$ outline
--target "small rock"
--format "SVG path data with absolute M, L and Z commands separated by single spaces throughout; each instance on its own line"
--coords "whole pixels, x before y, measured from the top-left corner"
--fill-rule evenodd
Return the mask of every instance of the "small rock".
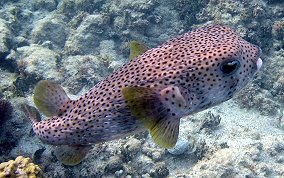
M 150 172 L 150 176 L 153 177 L 161 178 L 165 177 L 169 175 L 169 171 L 164 162 L 159 162 L 161 163 L 156 164 Z
M 130 137 L 130 138 L 126 143 L 121 151 L 124 158 L 124 162 L 125 161 L 127 162 L 132 160 L 135 156 L 141 149 L 141 141 L 136 139 L 132 137 Z
M 143 173 L 142 178 L 151 178 L 150 174 L 148 173 L 144 174 Z
M 116 177 L 120 177 L 123 173 L 123 170 L 120 170 L 115 172 Z
M 215 115 L 209 111 L 210 112 L 208 112 L 204 114 L 204 119 L 202 121 L 202 125 L 201 123 L 200 130 L 201 130 L 205 128 L 212 130 L 213 129 L 217 127 L 220 123 L 221 119 L 220 115 Z
M 168 152 L 174 155 L 179 155 L 183 154 L 188 150 L 189 146 L 189 142 L 185 139 L 182 139 L 178 140 L 174 148 L 168 149 Z
M 154 161 L 158 161 L 161 160 L 163 154 L 161 153 L 163 152 L 156 151 L 152 153 L 152 156 L 151 156 Z
M 141 141 L 132 137 L 130 137 L 128 141 L 126 143 L 124 147 L 125 148 L 129 150 L 130 152 L 134 152 L 136 153 L 141 150 Z
M 137 170 L 139 170 L 139 172 L 144 173 L 149 173 L 152 168 L 156 166 L 155 165 L 152 159 L 149 157 L 142 154 L 138 156 L 137 159 L 136 163 L 137 165 Z
M 119 156 L 115 155 L 115 156 L 110 157 L 108 162 L 105 168 L 105 172 L 112 173 L 116 173 L 114 172 L 119 171 L 123 169 L 122 163 L 123 163 L 121 158 Z

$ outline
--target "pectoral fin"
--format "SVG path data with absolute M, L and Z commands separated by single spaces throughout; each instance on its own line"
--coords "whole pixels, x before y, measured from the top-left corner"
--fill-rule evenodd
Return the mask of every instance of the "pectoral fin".
M 151 88 L 139 87 L 127 87 L 122 90 L 124 98 L 126 99 L 128 107 L 129 107 L 132 115 L 136 118 L 141 121 L 144 126 L 149 129 L 151 135 L 155 143 L 162 147 L 166 148 L 170 148 L 175 146 L 179 133 L 180 115 L 176 113 L 178 111 L 178 107 L 185 107 L 186 103 L 180 92 L 178 88 L 171 89 L 174 87 L 167 88 L 160 91 Z M 164 99 L 173 92 L 175 93 L 174 98 Z M 169 92 L 166 91 L 169 90 Z

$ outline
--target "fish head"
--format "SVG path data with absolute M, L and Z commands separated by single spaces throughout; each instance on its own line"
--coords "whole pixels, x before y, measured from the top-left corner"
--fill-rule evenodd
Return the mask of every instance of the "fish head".
M 239 91 L 251 81 L 254 75 L 260 68 L 262 64 L 262 60 L 260 59 L 261 51 L 259 47 L 248 42 L 227 27 L 221 26 L 215 26 L 197 30 L 197 33 L 200 39 L 198 44 L 195 44 L 195 47 L 200 46 L 199 48 L 206 49 L 202 51 L 199 50 L 195 55 L 200 59 L 192 63 L 195 68 L 198 72 L 194 77 L 196 99 L 200 101 L 198 107 L 205 109 L 214 105 L 216 105 L 229 99 L 237 92 Z

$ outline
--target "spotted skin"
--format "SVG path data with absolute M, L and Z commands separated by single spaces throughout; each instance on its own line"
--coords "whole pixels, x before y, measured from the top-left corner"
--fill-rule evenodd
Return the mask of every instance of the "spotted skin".
M 195 113 L 223 102 L 229 99 L 249 82 L 258 69 L 257 64 L 261 52 L 259 48 L 242 39 L 234 32 L 227 27 L 218 25 L 201 28 L 172 39 L 158 47 L 149 50 L 129 62 L 102 81 L 93 87 L 90 91 L 83 95 L 77 100 L 62 101 L 64 97 L 57 97 L 58 101 L 64 103 L 60 108 L 58 115 L 42 121 L 33 123 L 33 129 L 37 136 L 45 143 L 56 145 L 81 145 L 92 144 L 111 140 L 143 131 L 145 129 L 138 119 L 133 116 L 122 93 L 122 89 L 126 87 L 141 87 L 150 88 L 157 92 L 162 91 L 163 99 L 158 105 L 163 105 L 166 101 L 167 107 L 163 114 L 170 114 L 174 118 L 179 119 L 184 116 Z M 177 88 L 184 100 L 176 103 L 174 91 Z M 59 95 L 56 91 L 52 91 L 56 97 Z

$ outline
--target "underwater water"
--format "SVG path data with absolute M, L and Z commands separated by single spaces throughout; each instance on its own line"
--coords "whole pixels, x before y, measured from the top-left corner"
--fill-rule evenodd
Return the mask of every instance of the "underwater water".
M 215 0 L 50 0 L 0 0 L 0 177 L 98 177 L 153 177 L 157 178 L 170 177 L 213 177 L 245 177 L 249 178 L 260 177 L 284 177 L 284 17 L 284 2 L 280 0 L 237 0 L 233 1 Z M 110 123 L 102 119 L 118 115 L 111 109 L 124 104 L 112 105 L 112 97 L 127 99 L 132 90 L 116 90 L 109 83 L 118 86 L 136 76 L 145 72 L 140 59 L 161 67 L 163 63 L 154 63 L 159 58 L 153 50 L 134 59 L 130 54 L 131 41 L 139 42 L 138 46 L 144 44 L 148 48 L 165 49 L 158 46 L 169 40 L 185 33 L 216 24 L 221 24 L 233 30 L 237 34 L 227 36 L 222 42 L 222 28 L 210 33 L 196 31 L 196 48 L 189 48 L 192 62 L 201 50 L 207 55 L 207 45 L 215 49 L 220 45 L 232 46 L 221 50 L 216 55 L 223 55 L 235 48 L 242 48 L 242 52 L 236 52 L 240 57 L 229 61 L 229 68 L 223 68 L 223 72 L 230 71 L 232 66 L 246 69 L 234 81 L 239 81 L 232 88 L 239 86 L 241 90 L 235 94 L 232 99 L 225 101 L 231 97 L 229 84 L 220 85 L 217 91 L 208 89 L 209 79 L 203 86 L 193 88 L 195 80 L 186 81 L 189 93 L 180 92 L 178 86 L 172 94 L 179 97 L 171 101 L 187 105 L 189 100 L 193 105 L 200 102 L 200 107 L 196 106 L 190 114 L 179 109 L 174 104 L 171 109 L 175 111 L 169 119 L 174 120 L 175 116 L 181 116 L 178 140 L 173 148 L 164 148 L 172 144 L 173 137 L 163 139 L 148 131 L 150 120 L 133 119 L 132 115 L 154 113 L 156 102 L 146 101 L 149 106 L 147 111 L 124 102 L 131 109 L 120 115 L 124 118 L 107 129 L 102 123 Z M 76 123 L 81 130 L 91 135 L 88 139 L 92 140 L 91 147 L 84 145 L 80 133 L 70 131 L 73 135 L 60 140 L 59 135 L 47 132 L 57 132 L 54 125 L 44 121 L 48 115 L 55 116 L 54 123 L 60 119 L 58 108 L 68 110 L 67 119 L 88 115 L 86 110 L 79 114 L 74 114 L 75 110 L 85 104 L 88 109 L 102 117 L 97 123 L 91 122 L 84 128 L 85 121 Z M 40 110 L 43 129 L 33 128 L 31 118 L 35 121 L 39 117 L 37 112 L 28 112 L 23 105 L 35 106 Z M 187 65 L 181 57 L 182 51 L 180 56 L 170 57 L 169 63 L 175 67 L 166 69 L 175 73 L 179 71 L 178 64 Z M 143 101 L 157 91 L 140 89 L 135 91 Z M 204 90 L 204 97 L 208 99 L 202 103 L 200 96 L 194 101 L 193 90 Z M 262 66 L 246 86 L 246 82 L 256 70 L 258 54 L 262 60 Z M 38 90 L 40 94 L 35 94 L 37 83 L 42 80 L 54 81 Z M 154 71 L 148 73 L 154 84 L 159 84 L 159 72 Z M 68 96 L 79 103 L 61 104 L 68 101 L 58 85 L 62 86 Z M 240 38 L 260 47 L 262 52 L 257 48 L 238 43 Z M 238 64 L 239 60 L 250 61 L 254 67 L 246 68 Z M 75 156 L 71 159 L 86 157 L 73 165 L 67 165 L 71 158 L 68 154 Z M 56 127 L 62 130 L 72 130 L 65 122 L 60 120 L 61 125 Z M 95 108 L 87 101 L 95 96 L 99 107 Z M 185 38 L 181 38 L 175 50 L 188 48 L 182 45 Z M 136 67 L 122 72 L 126 63 L 132 63 Z M 51 144 L 61 142 L 74 147 L 56 147 Z M 96 92 L 87 92 L 96 85 L 103 93 Z M 171 87 L 178 85 L 170 74 Z M 215 101 L 219 104 L 202 111 L 196 112 L 212 105 Z M 199 74 L 193 70 L 194 75 L 204 75 L 204 70 Z M 163 90 L 159 94 L 164 96 L 167 91 Z M 47 105 L 34 103 L 46 101 Z M 110 105 L 109 110 L 104 110 L 105 105 Z M 161 51 L 161 56 L 170 51 Z M 41 99 L 33 99 L 34 94 Z M 173 45 L 170 41 L 165 47 Z M 100 130 L 105 135 L 98 135 Z M 47 90 L 51 87 L 55 92 Z M 104 95 L 106 91 L 113 93 Z M 88 129 L 94 126 L 98 129 Z M 212 76 L 218 75 L 213 71 Z M 219 81 L 226 81 L 223 77 Z M 158 114 L 164 115 L 165 111 Z M 100 139 L 99 143 L 93 142 Z

